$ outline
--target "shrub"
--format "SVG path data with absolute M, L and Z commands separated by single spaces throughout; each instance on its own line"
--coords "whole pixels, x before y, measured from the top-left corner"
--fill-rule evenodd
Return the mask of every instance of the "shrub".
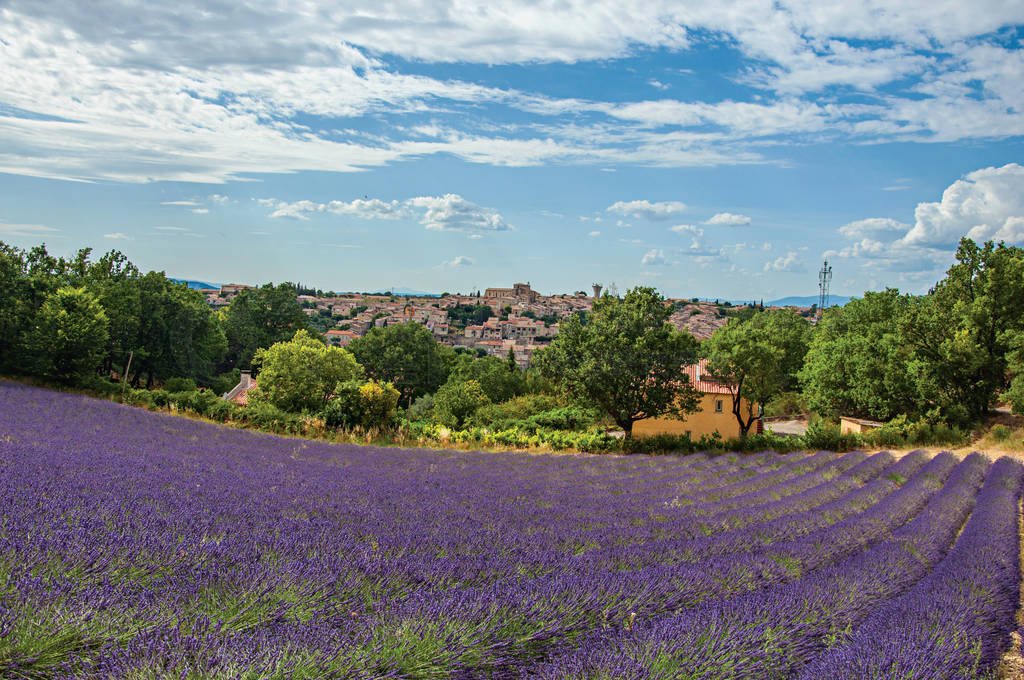
M 1012 435 L 1012 430 L 1007 426 L 1003 424 L 997 424 L 992 426 L 989 433 L 990 437 L 997 442 L 1004 442 L 1010 439 Z
M 688 435 L 662 434 L 633 438 L 622 441 L 621 450 L 626 453 L 688 453 L 695 450 L 696 444 Z
M 860 439 L 856 433 L 841 433 L 839 426 L 822 423 L 817 423 L 810 426 L 803 436 L 804 447 L 810 450 L 827 450 L 839 452 L 852 450 L 860 446 Z
M 282 434 L 296 434 L 302 431 L 301 421 L 299 416 L 284 411 L 268 403 L 257 403 L 238 410 L 237 413 L 244 422 L 250 425 L 266 431 Z
M 174 377 L 167 380 L 164 384 L 163 388 L 169 392 L 176 392 L 193 391 L 196 389 L 196 385 L 195 381 L 189 378 L 178 377 Z
M 802 393 L 795 391 L 787 391 L 779 394 L 772 398 L 765 406 L 765 415 L 770 416 L 792 416 L 806 413 L 808 409 L 807 400 Z
M 206 417 L 219 422 L 224 422 L 233 419 L 235 411 L 237 407 L 232 403 L 222 399 L 218 399 L 210 405 L 206 412 Z
M 508 429 L 525 420 L 535 415 L 558 408 L 560 404 L 555 396 L 548 394 L 528 394 L 499 403 L 486 405 L 478 409 L 471 418 L 473 424 L 494 430 Z
M 421 420 L 429 416 L 434 406 L 434 398 L 432 394 L 426 394 L 419 397 L 412 402 L 410 410 L 411 420 L 416 421 Z
M 480 408 L 490 403 L 479 382 L 472 380 L 464 382 L 447 382 L 435 393 L 435 404 L 433 418 L 436 423 L 458 429 Z
M 333 396 L 319 413 L 328 428 L 349 428 L 360 427 L 366 429 L 377 428 L 382 429 L 390 426 L 394 418 L 397 404 L 400 394 L 391 383 L 372 381 L 350 380 L 337 385 Z
M 180 410 L 185 410 L 190 411 L 202 416 L 207 415 L 211 407 L 216 403 L 223 401 L 210 391 L 191 390 L 171 393 L 168 396 L 168 402 L 175 405 Z

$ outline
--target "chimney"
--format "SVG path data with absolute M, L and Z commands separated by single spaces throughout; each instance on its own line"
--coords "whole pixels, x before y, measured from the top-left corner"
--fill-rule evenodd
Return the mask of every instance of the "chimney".
M 250 386 L 251 382 L 251 370 L 241 370 L 240 373 L 240 381 L 239 385 L 246 389 Z

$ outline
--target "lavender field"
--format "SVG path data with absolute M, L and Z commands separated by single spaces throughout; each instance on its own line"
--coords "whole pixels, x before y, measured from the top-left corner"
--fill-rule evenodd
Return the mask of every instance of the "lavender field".
M 333 445 L 250 433 L 79 397 L 0 383 L 0 678 L 255 678 L 836 679 L 925 680 L 987 678 L 1010 640 L 1020 585 L 1018 522 L 1024 469 L 1017 461 L 916 453 L 897 459 L 887 453 L 667 457 L 502 454 Z

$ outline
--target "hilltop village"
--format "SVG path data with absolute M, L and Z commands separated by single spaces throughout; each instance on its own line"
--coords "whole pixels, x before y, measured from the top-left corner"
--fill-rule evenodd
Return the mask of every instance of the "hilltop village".
M 567 294 L 545 296 L 532 289 L 528 283 L 517 283 L 509 288 L 492 287 L 470 295 L 445 293 L 440 296 L 393 295 L 389 293 L 335 293 L 299 294 L 296 299 L 330 346 L 345 346 L 372 328 L 412 322 L 425 326 L 439 343 L 482 356 L 507 357 L 510 349 L 520 367 L 528 367 L 533 352 L 549 343 L 559 333 L 559 323 L 573 314 L 590 313 L 594 296 L 583 291 Z M 744 309 L 727 302 L 709 301 L 693 298 L 666 300 L 674 308 L 670 320 L 678 328 L 687 330 L 699 340 L 706 339 Z M 239 292 L 254 287 L 240 284 L 226 284 L 217 289 L 200 289 L 213 309 L 225 309 Z M 806 317 L 811 314 L 810 308 L 798 308 Z

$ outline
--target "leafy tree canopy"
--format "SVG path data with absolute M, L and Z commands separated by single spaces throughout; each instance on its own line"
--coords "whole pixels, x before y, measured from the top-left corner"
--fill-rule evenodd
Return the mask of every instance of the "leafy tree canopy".
M 912 300 L 895 289 L 888 289 L 884 292 L 867 292 L 862 299 L 851 300 L 846 306 L 828 309 L 816 328 L 808 350 L 804 365 L 799 374 L 810 408 L 821 415 L 831 417 L 846 415 L 887 421 L 902 413 L 917 415 L 922 407 L 913 367 L 913 351 L 904 340 L 899 323 L 906 315 Z
M 489 405 L 491 401 L 484 391 L 480 383 L 475 380 L 469 380 L 462 382 L 449 382 L 442 386 L 434 396 L 433 418 L 437 423 L 459 430 L 466 422 L 479 408 Z
M 328 347 L 320 340 L 304 329 L 296 332 L 291 340 L 275 343 L 270 348 L 257 350 L 253 363 L 260 367 L 258 388 L 254 394 L 257 402 L 269 403 L 282 410 L 292 412 L 316 412 L 322 409 L 339 384 L 363 377 L 363 370 L 351 353 L 342 348 Z
M 286 282 L 278 285 L 266 284 L 254 290 L 243 289 L 231 302 L 223 316 L 223 325 L 228 347 L 227 359 L 228 367 L 248 368 L 258 348 L 267 348 L 277 342 L 288 340 L 299 330 L 308 328 L 308 319 L 297 300 L 294 287 Z
M 595 407 L 619 425 L 630 438 L 635 421 L 656 416 L 682 418 L 696 409 L 698 394 L 688 382 L 684 366 L 695 362 L 698 342 L 688 333 L 679 331 L 668 322 L 671 310 L 653 288 L 638 287 L 627 292 L 623 300 L 607 294 L 596 300 L 584 326 L 579 315 L 573 315 L 560 325 L 560 332 L 550 345 L 536 355 L 536 362 L 544 375 L 559 385 L 572 400 L 584 407 Z
M 415 398 L 435 391 L 446 382 L 455 360 L 455 354 L 452 348 L 438 344 L 430 331 L 419 324 L 408 322 L 369 330 L 363 337 L 354 339 L 347 347 L 365 369 L 367 375 L 375 380 L 392 383 L 402 394 L 403 399 Z
M 901 326 L 905 340 L 915 351 L 919 390 L 928 403 L 944 411 L 948 420 L 965 422 L 977 420 L 993 405 L 998 391 L 1005 386 L 1008 354 L 1014 337 L 1024 328 L 1024 249 L 988 242 L 981 246 L 965 237 L 960 241 L 954 265 L 948 270 L 945 278 L 927 296 L 915 298 Z
M 36 315 L 34 326 L 26 333 L 25 344 L 34 360 L 35 368 L 39 374 L 66 382 L 71 382 L 95 371 L 103 357 L 108 335 L 109 324 L 107 316 L 95 295 L 83 288 L 61 287 L 46 299 Z
M 746 319 L 738 318 L 718 330 L 705 344 L 704 350 L 708 359 L 707 370 L 713 377 L 728 385 L 732 396 L 732 410 L 740 427 L 741 436 L 746 436 L 751 426 L 760 416 L 756 405 L 763 405 L 779 394 L 794 387 L 806 353 L 810 330 L 809 322 L 787 309 L 766 312 L 756 311 Z
M 525 393 L 525 376 L 516 366 L 513 359 L 511 367 L 507 360 L 489 356 L 475 359 L 468 355 L 464 354 L 457 357 L 448 382 L 464 382 L 468 380 L 476 380 L 492 402 L 502 402 Z

